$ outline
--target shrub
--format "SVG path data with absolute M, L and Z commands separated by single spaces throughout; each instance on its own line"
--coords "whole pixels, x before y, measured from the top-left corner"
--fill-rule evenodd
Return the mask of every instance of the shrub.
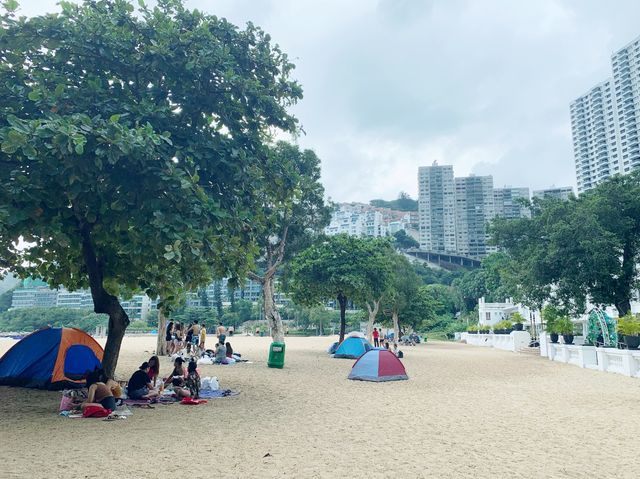
M 640 335 L 640 321 L 637 317 L 630 313 L 625 314 L 627 315 L 618 318 L 617 327 L 619 334 L 623 335 L 632 336 L 636 336 Z
M 556 330 L 555 332 L 559 334 L 568 335 L 573 334 L 574 330 L 574 325 L 569 318 L 565 316 L 558 319 L 554 326 Z
M 510 320 L 513 321 L 514 324 L 521 324 L 525 322 L 525 318 L 518 312 L 515 312 L 510 316 Z

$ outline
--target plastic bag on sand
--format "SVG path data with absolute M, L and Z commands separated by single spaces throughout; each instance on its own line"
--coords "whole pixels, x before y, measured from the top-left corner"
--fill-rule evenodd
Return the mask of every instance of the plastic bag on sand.
M 218 390 L 219 388 L 219 383 L 217 377 L 206 377 L 202 379 L 201 380 L 201 390 Z

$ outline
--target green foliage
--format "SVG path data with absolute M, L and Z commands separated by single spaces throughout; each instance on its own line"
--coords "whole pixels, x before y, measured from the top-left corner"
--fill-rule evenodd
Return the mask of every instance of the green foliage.
M 514 279 L 514 269 L 516 266 L 512 259 L 503 253 L 495 253 L 488 256 L 482 261 L 480 269 L 472 270 L 465 273 L 453 281 L 452 285 L 458 289 L 464 300 L 464 305 L 467 310 L 473 309 L 477 303 L 479 298 L 484 297 L 489 302 L 501 302 L 510 297 L 519 298 L 518 284 Z
M 629 311 L 632 294 L 638 287 L 639 281 L 637 264 L 640 260 L 640 171 L 625 175 L 612 177 L 577 198 L 573 197 L 567 201 L 542 200 L 534 202 L 532 218 L 507 221 L 497 219 L 492 229 L 495 242 L 516 262 L 515 274 L 523 299 L 528 303 L 538 307 L 548 301 L 570 312 L 583 313 L 588 300 L 597 305 L 615 305 L 621 316 Z
M 410 198 L 408 194 L 401 192 L 398 199 L 389 201 L 387 201 L 380 199 L 375 199 L 370 201 L 370 205 L 377 207 L 382 207 L 402 211 L 418 211 L 418 202 Z
M 0 70 L 0 263 L 23 276 L 33 275 L 71 290 L 91 286 L 96 311 L 111 314 L 110 328 L 105 353 L 108 373 L 114 371 L 121 338 L 128 321 L 116 298 L 121 292 L 142 291 L 170 306 L 180 300 L 181 292 L 209 283 L 211 275 L 241 277 L 249 270 L 256 253 L 253 234 L 262 218 L 256 212 L 262 201 L 259 178 L 268 163 L 267 143 L 276 131 L 296 132 L 297 122 L 286 110 L 302 96 L 300 86 L 289 78 L 294 67 L 266 33 L 249 23 L 243 31 L 223 19 L 185 8 L 180 0 L 163 0 L 153 8 L 142 6 L 137 12 L 129 1 L 86 0 L 79 5 L 64 1 L 61 14 L 28 18 L 3 14 L 0 42 L 5 67 Z M 15 248 L 22 237 L 29 247 Z
M 541 316 L 545 324 L 545 329 L 550 333 L 558 333 L 556 325 L 559 320 L 563 317 L 561 310 L 557 307 L 551 304 L 546 304 L 543 308 L 541 312 Z
M 393 234 L 394 240 L 394 247 L 397 249 L 403 250 L 411 248 L 418 248 L 420 243 L 412 237 L 407 234 L 405 230 L 400 230 Z
M 510 315 L 510 320 L 515 324 L 521 324 L 525 322 L 526 321 L 524 317 L 518 312 L 516 312 Z
M 248 321 L 260 319 L 259 318 L 258 308 L 250 301 L 242 299 L 236 302 L 235 307 L 235 312 L 237 315 L 237 320 L 238 324 Z M 228 313 L 223 316 L 223 322 L 225 317 L 227 317 Z M 238 326 L 235 323 L 234 326 Z
M 635 336 L 640 335 L 640 319 L 635 315 L 629 313 L 624 316 L 620 317 L 617 321 L 617 325 L 618 333 L 622 335 Z
M 13 288 L 1 294 L 0 295 L 0 313 L 6 311 L 11 307 L 12 303 L 13 291 L 17 288 Z
M 445 269 L 432 268 L 417 262 L 414 265 L 414 269 L 424 284 L 435 284 L 452 285 L 453 280 L 461 276 L 466 272 L 462 271 L 449 271 Z
M 336 298 L 344 306 L 349 298 L 357 304 L 363 304 L 378 293 L 387 290 L 387 275 L 383 274 L 381 268 L 391 267 L 387 257 L 393 256 L 393 250 L 386 239 L 359 238 L 346 235 L 338 235 L 329 237 L 320 237 L 308 248 L 299 253 L 293 260 L 291 268 L 292 277 L 289 288 L 294 301 L 301 305 L 314 306 Z M 344 334 L 345 318 L 342 317 L 341 336 Z
M 513 328 L 513 322 L 509 320 L 504 320 L 497 322 L 493 327 L 494 330 L 508 330 Z
M 170 319 L 184 324 L 189 324 L 197 321 L 201 324 L 205 324 L 209 326 L 215 323 L 215 317 L 213 312 L 209 309 L 198 307 L 184 307 L 186 308 L 181 308 L 171 313 Z
M 566 335 L 573 334 L 574 330 L 574 325 L 569 318 L 565 316 L 558 319 L 554 326 L 555 332 L 559 334 L 564 334 Z
M 471 324 L 467 326 L 466 330 L 469 332 L 478 332 L 480 327 L 479 324 Z
M 55 308 L 20 308 L 0 313 L 0 331 L 7 332 L 28 332 L 49 326 L 56 327 L 72 327 L 81 329 L 90 333 L 94 331 L 97 326 L 106 326 L 108 319 L 106 315 L 99 315 L 87 310 L 77 309 Z

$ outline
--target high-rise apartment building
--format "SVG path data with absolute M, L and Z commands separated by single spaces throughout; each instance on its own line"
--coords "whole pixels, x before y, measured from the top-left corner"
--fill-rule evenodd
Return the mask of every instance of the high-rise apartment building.
M 489 246 L 488 224 L 495 216 L 493 181 L 492 176 L 471 176 L 467 177 L 455 178 L 455 216 L 456 246 L 458 254 L 474 257 L 482 257 L 494 251 L 495 247 Z
M 538 190 L 533 190 L 533 198 L 552 198 L 562 200 L 568 200 L 573 193 L 573 188 L 569 186 L 564 187 L 554 187 L 546 189 Z
M 610 79 L 592 88 L 589 92 L 575 100 L 570 105 L 575 163 L 577 178 L 578 193 L 587 190 L 614 174 L 619 173 L 618 142 L 619 129 L 613 87 Z
M 612 55 L 613 76 L 617 114 L 619 125 L 619 168 L 622 173 L 627 173 L 636 168 L 640 167 L 640 147 L 639 143 L 640 127 L 640 36 L 633 41 Z
M 493 191 L 494 198 L 495 216 L 510 219 L 522 218 L 530 215 L 529 209 L 523 204 L 523 200 L 529 200 L 529 188 L 518 188 L 507 187 L 503 188 L 495 188 Z
M 625 174 L 640 166 L 639 124 L 640 118 L 640 37 L 611 55 L 613 77 L 597 85 L 588 92 L 571 103 L 571 119 L 578 194 L 594 187 L 608 177 L 618 173 Z
M 418 203 L 419 217 L 420 248 L 434 252 L 456 252 L 455 209 L 455 188 L 453 170 L 451 165 L 438 165 L 434 162 L 433 166 L 420 167 L 418 173 L 419 195 Z

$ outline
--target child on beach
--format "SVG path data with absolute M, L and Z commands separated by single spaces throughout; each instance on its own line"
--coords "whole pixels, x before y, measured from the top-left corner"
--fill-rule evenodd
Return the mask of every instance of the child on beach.
M 199 399 L 199 395 L 200 387 L 201 383 L 199 374 L 197 370 L 197 365 L 196 361 L 192 359 L 188 364 L 188 368 L 187 377 L 185 383 L 189 390 L 191 397 L 195 399 Z

